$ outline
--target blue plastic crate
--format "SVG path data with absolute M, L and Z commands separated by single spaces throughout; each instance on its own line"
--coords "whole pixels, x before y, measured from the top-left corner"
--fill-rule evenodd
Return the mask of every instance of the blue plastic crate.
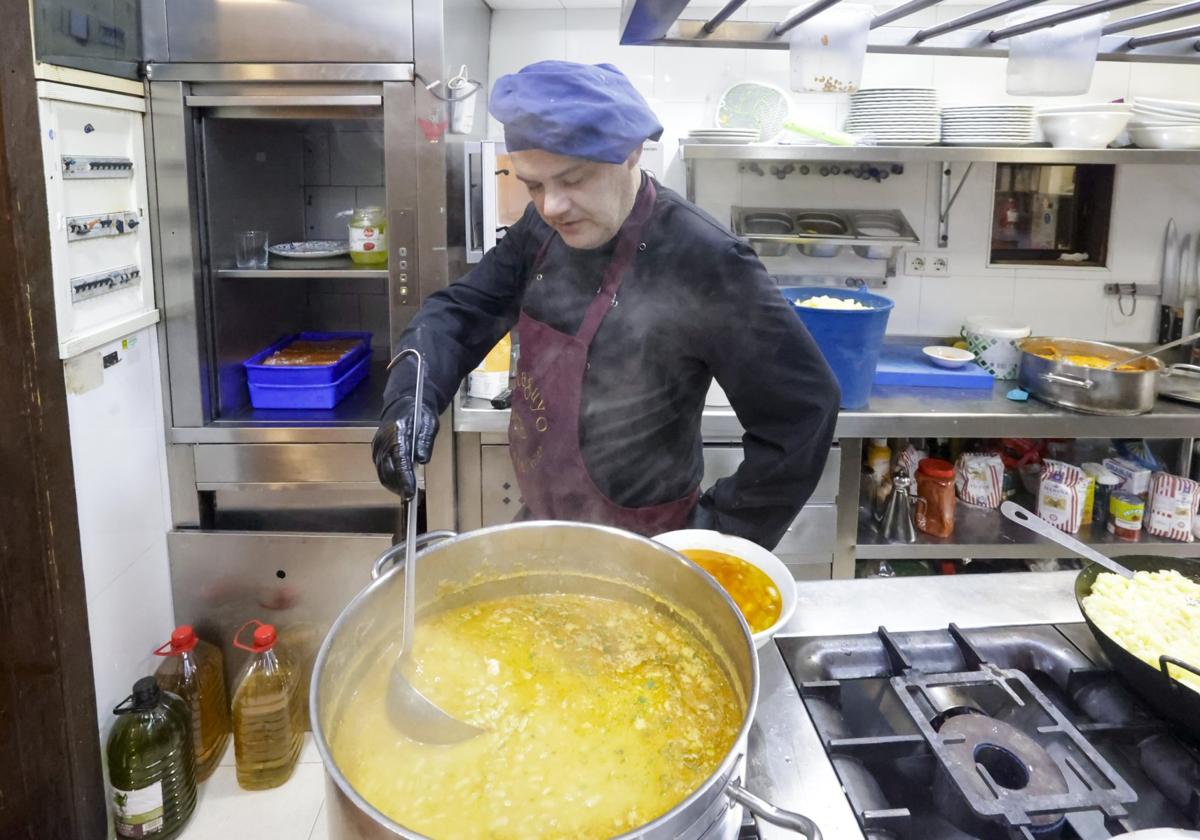
M 331 385 L 337 382 L 365 356 L 369 358 L 371 354 L 370 340 L 373 335 L 369 332 L 303 332 L 282 338 L 242 363 L 249 383 L 274 386 L 289 385 Z M 260 363 L 272 354 L 299 340 L 321 341 L 333 339 L 360 339 L 360 344 L 336 362 L 324 365 L 265 365 Z
M 278 384 L 248 383 L 251 405 L 257 409 L 332 409 L 369 375 L 371 356 L 369 351 L 337 381 L 326 384 Z

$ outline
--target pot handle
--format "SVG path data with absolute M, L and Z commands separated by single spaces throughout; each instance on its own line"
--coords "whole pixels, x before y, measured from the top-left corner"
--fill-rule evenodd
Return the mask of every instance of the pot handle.
M 1044 381 L 1056 384 L 1088 390 L 1094 386 L 1094 381 L 1090 379 L 1080 379 L 1073 377 L 1055 373 L 1044 373 L 1039 376 Z
M 1180 363 L 1170 366 L 1158 372 L 1163 376 L 1180 375 L 1195 378 L 1200 377 L 1200 366 L 1196 365 Z
M 808 840 L 822 840 L 822 835 L 818 827 L 811 819 L 798 813 L 782 809 L 753 794 L 741 785 L 740 780 L 732 780 L 726 785 L 725 793 L 731 800 L 746 807 L 757 817 L 775 825 L 801 833 Z
M 1187 671 L 1195 675 L 1200 676 L 1200 669 L 1188 663 L 1171 656 L 1165 655 L 1160 655 L 1159 660 L 1159 665 L 1162 672 L 1173 689 L 1178 689 L 1183 685 L 1178 679 L 1171 674 L 1168 666 L 1171 665 Z
M 374 562 L 371 569 L 371 580 L 376 580 L 386 572 L 390 564 L 405 552 L 405 542 L 401 541 L 391 547 L 377 558 Z M 450 530 L 438 530 L 419 535 L 416 539 L 416 549 L 420 550 L 432 543 L 457 536 L 457 532 Z

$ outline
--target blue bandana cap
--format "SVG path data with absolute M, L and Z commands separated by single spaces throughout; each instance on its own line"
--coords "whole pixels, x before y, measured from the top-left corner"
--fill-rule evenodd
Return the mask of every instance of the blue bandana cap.
M 516 73 L 503 76 L 496 81 L 490 99 L 489 112 L 504 125 L 506 146 L 509 151 L 538 149 L 557 154 L 611 164 L 623 163 L 646 139 L 659 140 L 664 129 L 645 100 L 621 71 L 609 64 L 592 65 L 562 61 L 542 61 L 527 66 Z

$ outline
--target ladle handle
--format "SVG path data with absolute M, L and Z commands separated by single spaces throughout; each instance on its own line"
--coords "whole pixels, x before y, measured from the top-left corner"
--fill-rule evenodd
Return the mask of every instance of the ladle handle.
M 1200 332 L 1195 332 L 1152 349 L 1127 358 L 1111 362 L 1106 368 L 1110 369 L 1147 357 L 1152 356 L 1169 349 L 1200 339 Z M 1186 329 L 1193 325 L 1184 324 L 1184 328 Z
M 817 825 L 809 818 L 801 814 L 780 808 L 752 793 L 742 786 L 738 780 L 732 780 L 725 786 L 725 794 L 732 800 L 742 805 L 760 819 L 778 826 L 799 832 L 809 840 L 822 840 L 822 835 Z
M 411 441 L 398 440 L 399 445 L 409 447 L 410 462 L 414 471 L 414 485 L 412 495 L 406 500 L 406 534 L 403 544 L 405 555 L 404 577 L 405 581 L 400 657 L 406 654 L 411 644 L 415 617 L 415 592 L 416 588 L 414 559 L 417 549 L 417 531 L 419 488 L 423 481 L 423 468 L 417 461 L 417 441 L 420 431 L 423 391 L 424 365 L 422 355 L 414 348 L 406 348 L 394 356 L 388 364 L 389 370 L 403 358 L 410 357 L 415 358 L 416 370 Z M 397 420 L 397 437 L 403 432 L 403 424 Z
M 1134 573 L 1122 565 L 1062 531 L 1030 511 L 1010 501 L 1004 501 L 1000 508 L 1003 515 L 1010 520 L 1017 523 L 1051 541 L 1082 557 L 1098 564 L 1112 572 L 1130 579 Z

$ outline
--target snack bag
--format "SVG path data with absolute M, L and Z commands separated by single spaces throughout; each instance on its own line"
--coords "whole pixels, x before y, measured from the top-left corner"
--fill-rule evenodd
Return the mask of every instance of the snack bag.
M 963 453 L 959 458 L 956 465 L 956 490 L 958 498 L 970 505 L 992 509 L 998 507 L 1003 498 L 1004 484 L 1004 466 L 1002 458 L 998 454 L 972 453 Z
M 1145 530 L 1152 535 L 1185 542 L 1194 542 L 1193 524 L 1197 503 L 1200 498 L 1200 482 L 1159 471 L 1152 476 L 1145 516 Z
M 1082 523 L 1084 506 L 1086 499 L 1087 477 L 1080 468 L 1056 460 L 1044 460 L 1042 467 L 1037 504 L 1037 514 L 1051 524 L 1067 533 L 1077 533 Z

